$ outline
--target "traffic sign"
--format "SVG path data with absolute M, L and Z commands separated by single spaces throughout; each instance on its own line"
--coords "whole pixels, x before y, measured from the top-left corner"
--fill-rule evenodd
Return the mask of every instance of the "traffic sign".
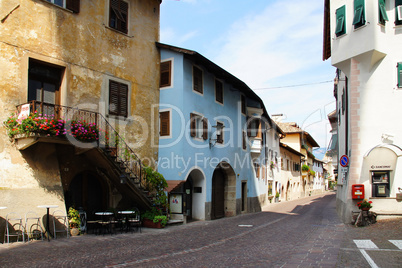
M 349 159 L 347 155 L 343 155 L 342 157 L 341 155 L 340 161 L 340 165 L 343 167 L 347 167 L 349 164 Z

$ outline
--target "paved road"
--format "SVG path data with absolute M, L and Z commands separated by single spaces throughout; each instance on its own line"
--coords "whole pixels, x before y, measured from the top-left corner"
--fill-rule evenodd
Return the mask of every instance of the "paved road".
M 163 229 L 143 229 L 142 233 L 97 236 L 87 235 L 48 242 L 37 241 L 26 243 L 15 243 L 11 245 L 0 245 L 0 267 L 93 267 L 97 266 L 106 267 L 337 267 L 371 267 L 351 238 L 358 239 L 364 236 L 364 229 L 374 227 L 356 228 L 346 226 L 339 221 L 335 212 L 335 195 L 331 193 L 326 195 L 305 198 L 271 205 L 263 212 L 244 215 L 212 221 L 196 222 L 180 226 L 173 226 Z M 351 236 L 356 229 L 362 230 L 362 235 Z M 396 257 L 395 261 L 400 264 L 400 259 Z M 400 231 L 395 232 L 400 235 Z

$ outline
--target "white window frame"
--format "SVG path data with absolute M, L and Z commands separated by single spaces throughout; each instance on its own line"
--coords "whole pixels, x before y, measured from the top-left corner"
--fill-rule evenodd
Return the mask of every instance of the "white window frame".
M 171 75 L 170 80 L 171 82 L 170 86 L 162 87 L 160 87 L 160 90 L 169 89 L 174 87 L 174 58 L 172 57 L 173 58 L 168 58 L 161 61 L 161 63 L 171 61 L 171 68 L 170 77 Z

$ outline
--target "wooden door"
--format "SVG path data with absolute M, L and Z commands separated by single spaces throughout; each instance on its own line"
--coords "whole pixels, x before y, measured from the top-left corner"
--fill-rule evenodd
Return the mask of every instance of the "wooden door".
M 225 175 L 221 168 L 217 168 L 214 172 L 212 180 L 212 218 L 215 219 L 221 218 L 225 216 L 225 211 L 224 204 L 225 198 L 224 193 L 225 195 Z

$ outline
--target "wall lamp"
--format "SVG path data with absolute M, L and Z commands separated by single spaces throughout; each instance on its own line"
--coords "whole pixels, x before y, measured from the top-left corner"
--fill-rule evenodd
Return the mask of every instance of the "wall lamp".
M 218 136 L 221 136 L 223 132 L 223 128 L 226 127 L 222 124 L 218 124 L 214 126 L 212 126 L 212 128 L 216 128 L 215 134 L 216 132 L 216 138 L 214 139 L 210 138 L 209 143 L 210 148 L 214 147 L 218 140 Z

